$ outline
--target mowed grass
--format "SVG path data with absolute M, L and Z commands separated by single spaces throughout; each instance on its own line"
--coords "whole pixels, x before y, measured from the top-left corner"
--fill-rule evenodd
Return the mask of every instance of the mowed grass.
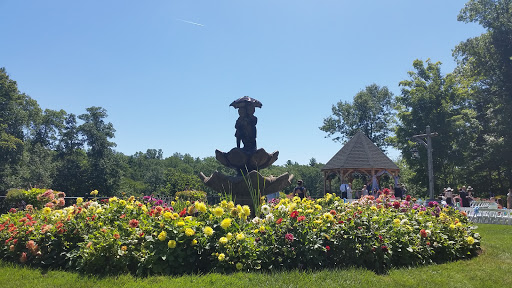
M 76 273 L 57 271 L 42 271 L 24 267 L 0 261 L 0 287 L 88 287 L 189 287 L 363 287 L 512 287 L 512 226 L 502 225 L 480 224 L 477 230 L 482 236 L 482 254 L 474 259 L 414 268 L 395 269 L 384 275 L 379 275 L 364 269 L 341 269 L 317 271 L 296 271 L 268 273 L 238 273 L 226 275 L 213 273 L 204 275 L 187 275 L 176 277 L 159 277 L 137 278 L 130 275 L 126 275 L 115 277 L 100 277 L 86 276 Z

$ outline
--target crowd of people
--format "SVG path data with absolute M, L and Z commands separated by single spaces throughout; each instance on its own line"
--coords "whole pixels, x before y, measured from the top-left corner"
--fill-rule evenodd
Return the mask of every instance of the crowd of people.
M 376 188 L 370 189 L 369 190 L 368 185 L 363 185 L 362 189 L 352 190 L 352 183 L 342 183 L 340 186 L 340 194 L 339 196 L 343 199 L 358 199 L 365 196 L 373 196 L 376 198 L 385 193 L 388 197 L 393 198 L 401 199 L 405 197 L 406 193 L 405 187 L 401 184 L 397 184 L 396 186 L 392 184 L 389 185 L 389 189 L 387 188 L 381 190 Z
M 444 188 L 442 194 L 439 195 L 438 199 L 440 202 L 450 206 L 469 207 L 471 206 L 471 201 L 480 200 L 482 199 L 475 198 L 473 194 L 475 190 L 470 186 L 462 186 L 456 191 L 450 187 Z M 490 202 L 498 209 L 504 209 L 502 208 L 512 209 L 512 188 L 508 190 L 507 198 L 505 204 L 502 198 L 495 198 L 492 194 L 488 199 L 484 200 Z

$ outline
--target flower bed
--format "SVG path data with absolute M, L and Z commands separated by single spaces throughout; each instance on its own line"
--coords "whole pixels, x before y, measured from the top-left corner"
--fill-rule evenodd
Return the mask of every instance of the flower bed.
M 412 266 L 456 260 L 476 256 L 480 246 L 479 237 L 465 215 L 451 208 L 441 208 L 434 202 L 427 208 L 408 201 L 390 202 L 383 198 L 367 197 L 351 204 L 346 204 L 338 198 L 328 194 L 323 198 L 316 200 L 285 199 L 262 206 L 257 217 L 250 219 L 250 208 L 223 201 L 220 205 L 209 206 L 201 202 L 192 203 L 182 202 L 172 203 L 173 207 L 162 207 L 140 202 L 133 198 L 125 199 L 111 198 L 105 203 L 78 200 L 76 205 L 58 209 L 58 206 L 12 212 L 0 216 L 0 256 L 3 260 L 27 264 L 36 267 L 59 268 L 93 274 L 133 273 L 137 275 L 170 274 L 217 271 L 222 272 L 304 268 L 308 269 L 359 266 L 383 273 L 393 267 Z

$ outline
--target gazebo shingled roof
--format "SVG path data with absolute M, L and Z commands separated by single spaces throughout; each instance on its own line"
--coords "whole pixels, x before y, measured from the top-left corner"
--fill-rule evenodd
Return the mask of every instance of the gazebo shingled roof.
M 329 160 L 321 170 L 324 172 L 324 192 L 328 174 L 336 173 L 340 179 L 343 179 L 345 175 L 355 172 L 360 172 L 372 176 L 372 179 L 387 172 L 397 180 L 399 170 L 398 166 L 388 157 L 367 137 L 360 131 L 359 131 Z

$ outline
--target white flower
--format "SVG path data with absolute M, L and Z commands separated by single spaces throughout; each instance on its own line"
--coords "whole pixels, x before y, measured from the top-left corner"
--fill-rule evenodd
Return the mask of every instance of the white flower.
M 266 214 L 265 220 L 268 222 L 272 222 L 274 221 L 274 217 L 272 213 L 271 213 L 267 215 Z
M 258 217 L 256 217 L 252 219 L 252 222 L 255 224 L 259 224 L 257 223 L 261 222 L 261 219 Z
M 478 233 L 476 233 L 473 235 L 475 239 L 479 239 L 480 238 L 480 234 Z
M 280 212 L 288 212 L 288 208 L 286 206 L 282 205 L 280 205 L 278 209 Z
M 267 205 L 262 205 L 261 208 L 262 213 L 266 215 L 268 215 L 270 212 L 271 208 Z

